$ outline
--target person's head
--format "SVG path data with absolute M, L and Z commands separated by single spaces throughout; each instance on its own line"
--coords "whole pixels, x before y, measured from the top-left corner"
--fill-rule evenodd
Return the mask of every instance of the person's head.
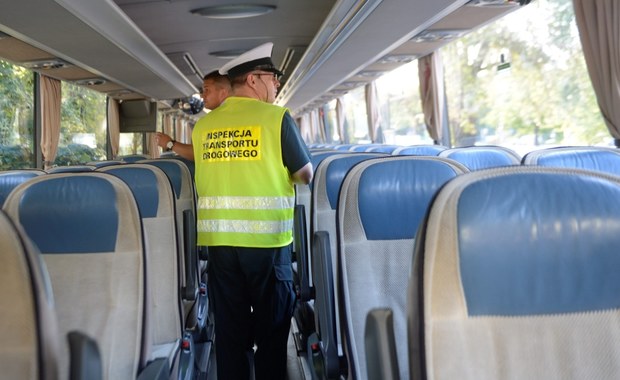
M 235 95 L 255 98 L 266 102 L 273 103 L 277 93 L 277 89 L 280 85 L 279 78 L 283 73 L 276 68 L 271 59 L 271 54 L 274 43 L 266 43 L 255 48 L 247 52 L 232 60 L 220 68 L 219 73 L 228 76 L 231 82 Z
M 229 79 L 226 75 L 222 75 L 216 70 L 204 76 L 203 80 L 202 97 L 205 104 L 205 108 L 212 110 L 218 107 L 232 92 L 231 84 Z

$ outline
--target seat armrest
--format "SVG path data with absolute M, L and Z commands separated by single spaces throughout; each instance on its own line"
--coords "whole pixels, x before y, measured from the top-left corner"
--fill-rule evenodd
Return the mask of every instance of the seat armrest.
M 67 338 L 69 343 L 70 355 L 70 380 L 102 380 L 103 376 L 101 357 L 97 342 L 83 333 L 78 331 L 73 331 L 68 333 Z
M 364 342 L 366 355 L 367 373 L 369 380 L 380 379 L 388 379 L 399 380 L 399 371 L 394 334 L 393 319 L 393 313 L 391 309 L 385 308 L 377 308 L 369 311 L 366 318 Z

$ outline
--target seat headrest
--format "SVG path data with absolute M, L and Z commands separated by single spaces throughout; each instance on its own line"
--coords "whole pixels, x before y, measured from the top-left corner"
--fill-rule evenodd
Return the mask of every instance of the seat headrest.
M 45 180 L 30 184 L 24 191 L 19 201 L 19 220 L 38 247 L 42 253 L 85 253 L 110 252 L 115 250 L 119 220 L 116 192 L 112 184 L 100 177 L 90 176 L 57 175 L 36 178 Z
M 418 227 L 425 214 L 434 195 L 441 186 L 459 173 L 451 165 L 439 160 L 417 159 L 413 157 L 399 159 L 394 158 L 375 161 L 364 170 L 359 181 L 358 194 L 358 204 L 361 221 L 368 240 L 381 240 L 412 239 L 415 235 Z M 395 219 L 400 222 L 394 224 Z
M 469 315 L 534 315 L 620 308 L 620 284 L 617 273 L 620 263 L 620 185 L 618 181 L 588 174 L 579 174 L 574 171 L 555 169 L 538 171 L 526 170 L 486 176 L 463 186 L 457 201 L 456 215 L 459 262 L 462 282 Z

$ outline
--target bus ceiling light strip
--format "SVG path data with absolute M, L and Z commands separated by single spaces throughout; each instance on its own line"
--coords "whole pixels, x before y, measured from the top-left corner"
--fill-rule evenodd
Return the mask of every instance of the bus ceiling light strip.
M 312 76 L 334 53 L 338 48 L 381 3 L 383 0 L 343 0 L 337 3 L 343 3 L 341 7 L 334 7 L 324 22 L 318 35 L 314 38 L 305 54 L 298 65 L 297 69 L 302 68 L 299 73 L 295 73 L 294 77 L 290 78 L 285 87 L 281 91 L 279 98 L 284 104 L 288 95 L 288 88 L 295 86 L 300 87 L 304 85 Z M 312 50 L 317 50 L 315 55 L 310 54 Z
M 256 4 L 235 4 L 231 5 L 224 5 L 204 7 L 191 10 L 191 13 L 194 14 L 206 17 L 218 19 L 235 19 L 253 17 L 270 13 L 276 9 L 276 5 Z

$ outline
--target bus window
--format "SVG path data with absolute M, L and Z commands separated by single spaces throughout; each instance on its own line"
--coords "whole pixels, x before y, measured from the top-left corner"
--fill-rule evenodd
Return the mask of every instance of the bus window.
M 346 117 L 349 129 L 347 132 L 351 139 L 351 143 L 363 144 L 370 143 L 370 138 L 368 128 L 365 94 L 365 89 L 363 85 L 350 91 L 345 95 L 343 97 L 345 105 Z
M 30 168 L 35 167 L 35 162 L 33 146 L 34 104 L 34 77 L 33 72 L 0 59 L 0 170 Z
M 547 146 L 564 145 L 608 145 L 613 142 L 601 116 L 586 68 L 576 24 L 571 0 L 539 0 L 444 47 L 441 51 L 444 60 L 446 92 L 448 101 L 452 145 L 456 146 L 497 144 L 511 147 L 522 155 L 529 151 Z
M 381 116 L 383 120 L 385 143 L 404 146 L 409 145 L 429 144 L 433 143 L 426 129 L 419 93 L 418 62 L 417 60 L 400 67 L 384 75 L 377 79 L 377 88 L 381 105 Z
M 62 82 L 61 131 L 58 149 L 54 164 L 60 166 L 85 164 L 92 161 L 102 160 L 106 158 L 106 99 L 104 94 L 67 82 Z

